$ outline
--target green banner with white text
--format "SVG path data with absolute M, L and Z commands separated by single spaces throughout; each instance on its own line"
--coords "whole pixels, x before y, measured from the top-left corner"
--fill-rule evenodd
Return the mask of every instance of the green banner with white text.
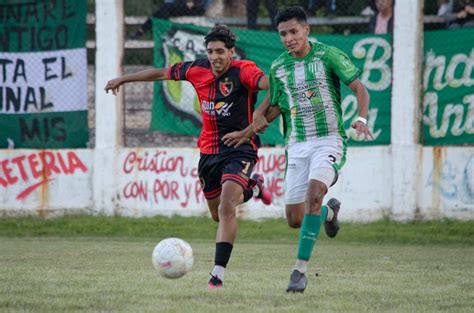
M 368 119 L 368 125 L 376 139 L 366 142 L 361 138 L 357 138 L 354 130 L 350 128 L 350 124 L 357 116 L 357 103 L 356 96 L 345 86 L 341 87 L 343 114 L 350 145 L 385 145 L 390 144 L 391 59 L 392 51 L 390 36 L 345 35 L 317 35 L 317 40 L 329 45 L 336 46 L 348 54 L 356 66 L 364 70 L 360 78 L 369 90 L 371 101 Z M 152 113 L 151 129 L 163 132 L 196 136 L 200 133 L 201 123 L 198 100 L 192 86 L 187 82 L 164 81 L 155 83 Z M 208 28 L 189 25 L 175 24 L 165 20 L 153 19 L 153 31 L 155 44 L 154 53 L 156 67 L 166 67 L 180 61 L 189 61 L 198 58 L 206 58 L 206 51 L 203 41 L 203 36 L 207 33 Z M 272 61 L 283 52 L 284 48 L 277 33 L 248 30 L 234 29 L 238 38 L 236 46 L 236 58 L 253 60 L 267 74 Z M 281 133 L 281 126 L 279 120 L 272 123 L 265 133 L 261 136 L 263 143 L 272 145 L 284 143 Z M 262 101 L 265 95 L 265 90 L 259 93 L 257 105 Z
M 469 29 L 447 30 L 425 33 L 423 86 L 424 90 L 421 142 L 425 145 L 455 145 L 474 144 L 474 28 Z
M 86 147 L 89 140 L 87 110 L 87 78 L 86 29 L 86 0 L 43 0 L 39 1 L 7 0 L 0 0 L 0 148 L 75 148 Z

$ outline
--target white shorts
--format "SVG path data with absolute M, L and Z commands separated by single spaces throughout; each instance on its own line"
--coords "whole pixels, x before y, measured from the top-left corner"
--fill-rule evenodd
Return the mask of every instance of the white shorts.
M 309 182 L 312 179 L 320 181 L 326 185 L 328 189 L 334 184 L 346 159 L 346 145 L 341 137 L 333 136 L 329 136 L 314 140 L 291 144 L 287 149 L 287 166 L 285 178 L 285 204 L 295 204 L 304 202 Z

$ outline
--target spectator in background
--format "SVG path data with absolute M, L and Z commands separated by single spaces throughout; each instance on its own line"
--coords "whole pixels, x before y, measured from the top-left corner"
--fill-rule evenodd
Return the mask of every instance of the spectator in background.
M 438 5 L 437 16 L 442 17 L 446 20 L 446 27 L 448 27 L 451 21 L 455 19 L 455 15 L 453 15 L 452 8 L 453 0 L 438 0 L 437 5 Z
M 158 18 L 163 19 L 167 19 L 171 17 L 184 16 L 198 16 L 204 14 L 204 8 L 205 2 L 198 0 L 164 0 L 161 6 L 154 12 L 152 16 Z M 131 39 L 137 39 L 141 37 L 152 28 L 152 22 L 150 17 L 145 21 L 131 37 Z
M 336 0 L 308 0 L 308 13 L 313 16 L 316 14 L 316 11 L 318 7 L 322 6 L 323 3 L 327 14 L 330 15 L 335 15 L 336 9 Z
M 375 5 L 376 0 L 367 0 L 367 6 L 362 10 L 360 14 L 363 16 L 372 16 L 376 14 L 377 10 L 376 3 Z
M 474 27 L 474 0 L 453 0 L 453 14 L 455 15 L 455 19 L 450 23 L 449 28 L 452 29 L 463 28 L 467 28 Z
M 394 0 L 376 0 L 375 2 L 377 10 L 377 14 L 372 17 L 369 23 L 369 32 L 376 34 L 384 34 L 393 32 L 393 14 Z
M 443 17 L 448 15 L 452 13 L 452 0 L 438 0 L 438 10 L 437 15 Z
M 247 0 L 247 18 L 248 28 L 251 29 L 256 29 L 258 10 L 260 2 L 260 0 Z M 267 11 L 268 9 L 269 16 L 271 20 L 272 29 L 276 31 L 275 17 L 277 13 L 277 1 L 275 0 L 265 0 L 265 4 Z

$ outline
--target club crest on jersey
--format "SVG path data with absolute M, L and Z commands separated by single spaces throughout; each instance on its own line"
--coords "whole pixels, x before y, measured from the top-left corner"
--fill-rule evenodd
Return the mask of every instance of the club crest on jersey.
M 228 81 L 227 77 L 224 81 L 219 83 L 219 89 L 222 95 L 226 97 L 232 92 L 233 87 L 233 83 L 232 81 Z

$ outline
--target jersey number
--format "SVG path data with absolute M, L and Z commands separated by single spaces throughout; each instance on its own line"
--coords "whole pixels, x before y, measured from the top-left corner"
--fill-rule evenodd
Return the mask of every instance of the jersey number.
M 244 161 L 241 162 L 244 164 L 244 168 L 242 172 L 246 175 L 248 175 L 248 171 L 250 166 L 250 162 Z

